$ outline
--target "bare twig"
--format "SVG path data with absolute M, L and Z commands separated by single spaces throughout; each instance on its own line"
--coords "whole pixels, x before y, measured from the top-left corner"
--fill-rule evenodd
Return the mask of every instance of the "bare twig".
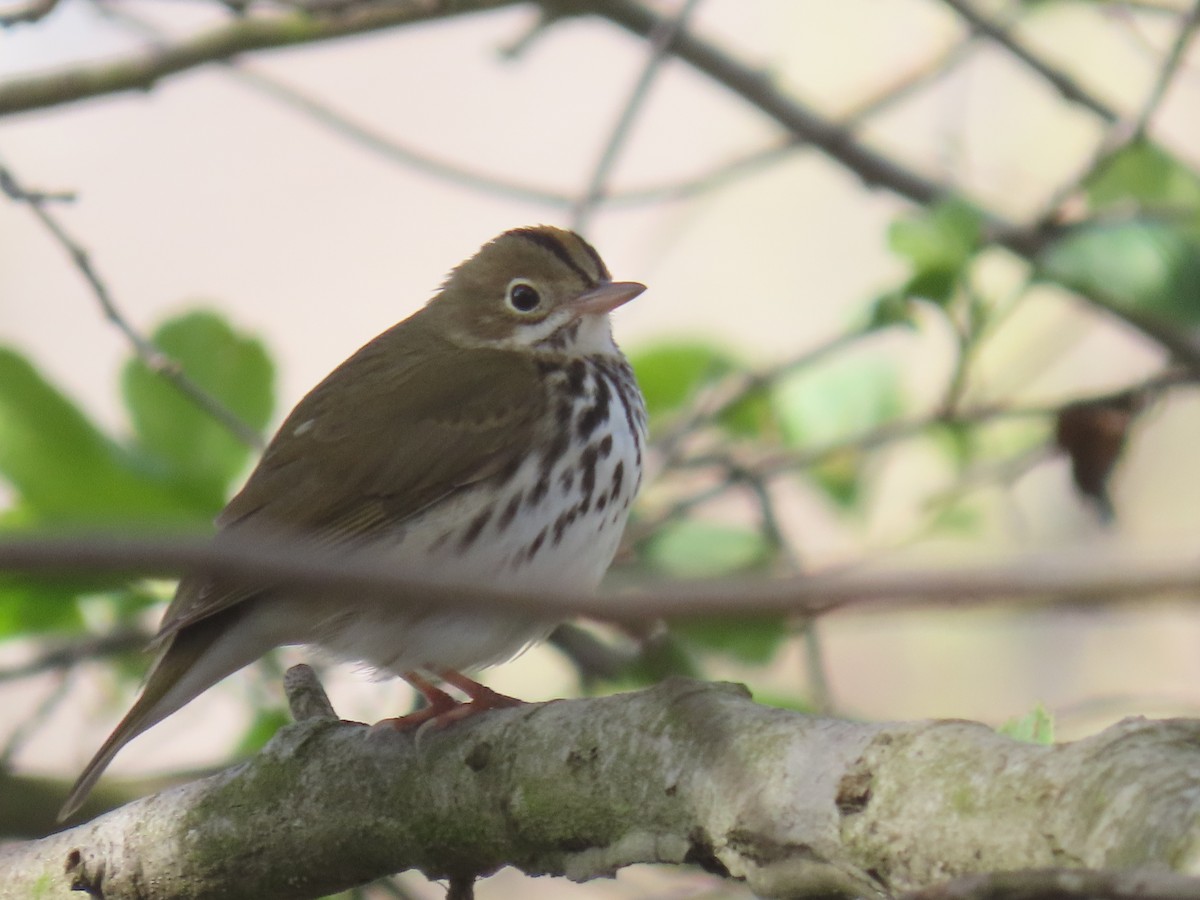
M 816 465 L 831 457 L 845 453 L 867 450 L 920 434 L 931 428 L 943 425 L 975 424 L 1002 418 L 1050 419 L 1057 415 L 1067 402 L 1080 402 L 1074 400 L 1044 406 L 1016 407 L 992 405 L 963 410 L 951 411 L 941 408 L 922 418 L 887 422 L 868 432 L 816 448 L 804 448 L 790 453 L 778 454 L 759 463 L 753 468 L 761 474 L 775 474 Z M 1173 387 L 1194 382 L 1197 377 L 1189 370 L 1175 367 L 1150 377 L 1141 382 L 1085 399 L 1099 403 L 1114 401 L 1134 393 L 1150 399 Z M 699 457 L 686 461 L 690 465 L 706 465 L 715 462 Z
M 150 89 L 165 77 L 252 51 L 316 43 L 392 27 L 486 11 L 514 5 L 527 5 L 530 0 L 458 0 L 452 3 L 431 3 L 426 0 L 391 0 L 387 2 L 345 4 L 338 12 L 320 16 L 305 12 L 238 19 L 163 50 L 103 63 L 82 66 L 62 72 L 9 79 L 0 86 L 0 116 L 73 102 L 115 92 Z
M 23 7 L 18 6 L 14 11 L 0 11 L 0 29 L 22 23 L 31 23 L 39 21 L 53 11 L 58 4 L 59 0 L 32 0 Z
M 0 190 L 10 198 L 27 206 L 69 257 L 90 287 L 106 318 L 123 334 L 133 347 L 139 359 L 153 372 L 171 384 L 200 409 L 248 446 L 260 449 L 264 446 L 262 437 L 220 401 L 187 376 L 178 365 L 151 341 L 140 333 L 119 310 L 107 286 L 96 271 L 86 250 L 59 222 L 46 208 L 45 194 L 26 191 L 17 181 L 9 169 L 0 162 Z
M 1006 29 L 993 22 L 977 11 L 968 0 L 941 0 L 949 6 L 974 30 L 996 43 L 1054 87 L 1066 100 L 1083 106 L 1110 123 L 1118 122 L 1120 115 L 1114 108 L 1084 88 L 1072 77 L 1043 59 L 1021 43 Z
M 632 126 L 649 93 L 650 88 L 669 53 L 670 47 L 701 0 L 685 0 L 675 17 L 661 23 L 649 36 L 650 54 L 628 100 L 622 110 L 596 165 L 587 187 L 571 213 L 571 228 L 582 233 L 586 230 L 590 214 L 604 194 L 607 181 L 620 151 L 631 132 Z
M 192 572 L 284 588 L 300 597 L 317 590 L 336 589 L 355 596 L 356 605 L 386 604 L 388 609 L 415 608 L 509 609 L 552 616 L 577 615 L 616 622 L 722 614 L 759 615 L 786 613 L 814 616 L 841 608 L 940 604 L 967 605 L 1005 600 L 1053 604 L 1130 600 L 1169 593 L 1200 600 L 1200 560 L 1156 560 L 1110 554 L 1098 560 L 1094 551 L 1022 556 L 1003 563 L 959 568 L 843 571 L 772 580 L 746 578 L 657 585 L 628 593 L 576 594 L 556 592 L 512 593 L 491 588 L 425 584 L 406 577 L 377 554 L 366 551 L 353 555 L 266 535 L 215 544 L 185 540 L 98 537 L 10 538 L 0 542 L 0 572 L 46 577 L 82 573 L 134 573 L 163 576 Z
M 1043 211 L 1036 219 L 1032 231 L 1043 231 L 1051 228 L 1060 216 L 1063 205 L 1080 193 L 1082 188 L 1122 152 L 1145 137 L 1149 125 L 1160 106 L 1183 61 L 1185 53 L 1200 23 L 1200 2 L 1196 2 L 1188 13 L 1182 16 L 1175 38 L 1162 63 L 1151 87 L 1136 114 L 1129 118 L 1115 122 L 1100 141 L 1092 156 L 1076 176 L 1058 187 L 1044 205 Z
M 292 717 L 298 722 L 313 719 L 337 719 L 338 717 L 325 691 L 312 667 L 306 664 L 298 664 L 288 669 L 284 678 L 284 687 Z
M 510 180 L 449 163 L 404 145 L 305 92 L 231 59 L 222 61 L 235 79 L 307 116 L 331 132 L 389 160 L 473 189 L 558 208 L 572 208 L 580 201 L 568 194 Z M 709 172 L 673 183 L 605 192 L 595 198 L 595 203 L 615 207 L 684 200 L 714 190 L 794 154 L 806 145 L 802 139 L 791 138 L 778 145 L 757 150 L 722 164 Z M 890 80 L 885 89 L 861 101 L 843 118 L 843 126 L 851 127 L 885 110 L 931 82 L 946 76 L 966 55 L 974 40 L 968 39 L 951 45 L 902 76 Z M 97 7 L 105 15 L 137 30 L 161 52 L 169 47 L 162 33 L 144 20 L 121 8 L 102 3 Z M 534 33 L 543 34 L 546 24 L 545 18 L 534 26 Z
M 852 132 L 776 89 L 771 79 L 723 50 L 687 31 L 676 36 L 671 52 L 722 85 L 783 126 L 794 135 L 807 141 L 857 176 L 868 186 L 881 186 L 922 206 L 930 206 L 956 195 L 953 186 L 930 179 L 862 143 Z M 1131 310 L 1126 305 L 1092 290 L 1082 295 L 1094 306 L 1134 326 L 1196 371 L 1200 374 L 1200 343 Z M 988 210 L 980 210 L 986 240 L 1004 247 L 1035 264 L 1042 251 L 1061 235 L 1058 227 L 1019 227 Z M 625 29 L 644 37 L 650 35 L 662 20 L 652 9 L 634 0 L 571 0 L 573 6 L 606 18 Z
M 147 646 L 153 635 L 138 630 L 122 629 L 109 634 L 75 639 L 55 644 L 27 662 L 0 670 L 0 683 L 17 680 L 48 672 L 70 668 L 84 662 L 138 650 Z
M 1160 67 L 1154 82 L 1133 123 L 1131 140 L 1136 140 L 1144 136 L 1150 121 L 1159 108 L 1182 63 L 1187 50 L 1200 23 L 1200 2 L 1196 2 L 1188 12 L 1182 16 L 1175 37 Z

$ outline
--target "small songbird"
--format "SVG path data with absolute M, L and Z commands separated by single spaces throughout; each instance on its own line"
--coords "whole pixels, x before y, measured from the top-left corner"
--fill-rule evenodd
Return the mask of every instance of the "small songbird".
M 217 545 L 250 541 L 255 533 L 294 535 L 333 551 L 382 553 L 398 572 L 424 583 L 526 590 L 586 591 L 596 587 L 613 558 L 642 474 L 647 415 L 632 370 L 613 340 L 608 313 L 644 291 L 642 283 L 614 282 L 595 249 L 573 232 L 542 226 L 506 231 L 452 271 L 440 290 L 423 308 L 362 347 L 303 398 L 280 427 L 248 481 L 218 517 Z M 447 722 L 482 710 L 517 702 L 491 691 L 461 673 L 508 660 L 556 624 L 529 612 L 440 609 L 373 601 L 193 575 L 182 579 L 155 640 L 161 651 L 138 700 L 80 775 L 59 817 L 72 815 L 120 748 L 221 680 L 278 646 L 303 644 L 405 679 L 429 699 L 425 709 L 397 721 L 403 725 L 433 718 Z M 460 705 L 429 679 L 453 685 L 471 700 Z

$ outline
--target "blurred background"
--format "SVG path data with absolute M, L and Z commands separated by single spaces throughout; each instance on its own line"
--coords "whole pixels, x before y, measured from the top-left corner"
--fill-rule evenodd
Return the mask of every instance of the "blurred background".
M 728 0 L 633 2 L 553 4 L 461 3 L 470 13 L 439 18 L 437 3 L 76 0 L 49 3 L 0 2 L 0 369 L 0 525 L 10 531 L 88 527 L 203 531 L 256 455 L 142 364 L 42 211 L 83 251 L 127 328 L 156 341 L 186 374 L 263 434 L 356 347 L 425 303 L 450 268 L 503 229 L 541 222 L 577 228 L 595 244 L 617 279 L 645 281 L 651 290 L 615 315 L 616 336 L 634 363 L 650 404 L 656 454 L 612 585 L 737 574 L 779 575 L 873 566 L 949 566 L 1061 552 L 1075 558 L 1193 558 L 1200 507 L 1195 448 L 1200 441 L 1200 52 L 1190 44 L 1199 6 L 1187 0 L 1128 2 L 937 0 Z M 531 701 L 640 686 L 672 672 L 745 681 L 764 702 L 870 720 L 958 716 L 1071 740 L 1129 715 L 1194 715 L 1200 706 L 1200 615 L 1167 599 L 1114 605 L 852 608 L 809 622 L 790 618 L 686 622 L 641 638 L 589 625 L 487 674 L 488 684 Z M 5 835 L 46 830 L 61 793 L 130 702 L 149 659 L 137 652 L 170 595 L 170 583 L 33 584 L 10 579 L 0 584 L 0 779 Z M 260 746 L 287 719 L 278 675 L 305 654 L 292 650 L 232 678 L 128 747 L 110 770 L 134 797 L 160 776 L 221 765 Z M 704 876 L 633 869 L 611 884 L 570 886 L 504 872 L 480 887 L 480 896 L 735 896 L 735 889 Z M 151 83 L 120 82 L 116 60 L 142 60 L 148 71 L 202 35 L 262 33 L 309 10 L 315 40 L 210 57 Z M 372 722 L 409 706 L 406 689 L 339 666 L 323 672 L 340 715 Z M 325 40 L 365 11 L 413 9 L 428 20 Z M 410 874 L 361 895 L 439 897 L 442 890 Z M 108 73 L 124 90 L 83 90 L 62 72 Z

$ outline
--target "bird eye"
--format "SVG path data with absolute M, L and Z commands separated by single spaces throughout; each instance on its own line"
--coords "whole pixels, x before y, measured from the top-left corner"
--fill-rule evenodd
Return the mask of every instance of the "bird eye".
M 506 297 L 507 303 L 511 308 L 520 313 L 530 313 L 539 307 L 541 303 L 541 297 L 537 289 L 527 281 L 520 279 L 514 279 L 508 286 Z

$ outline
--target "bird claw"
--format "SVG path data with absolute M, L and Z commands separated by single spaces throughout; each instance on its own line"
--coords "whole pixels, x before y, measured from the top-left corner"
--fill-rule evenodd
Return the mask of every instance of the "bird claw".
M 439 731 L 454 723 L 494 709 L 511 708 L 525 705 L 524 701 L 495 691 L 457 673 L 448 670 L 442 673 L 445 680 L 468 695 L 469 701 L 461 702 L 413 673 L 407 673 L 404 677 L 426 697 L 427 706 L 403 716 L 383 719 L 371 726 L 370 733 L 375 734 L 385 731 L 402 733 L 416 730 L 417 743 L 426 731 Z

